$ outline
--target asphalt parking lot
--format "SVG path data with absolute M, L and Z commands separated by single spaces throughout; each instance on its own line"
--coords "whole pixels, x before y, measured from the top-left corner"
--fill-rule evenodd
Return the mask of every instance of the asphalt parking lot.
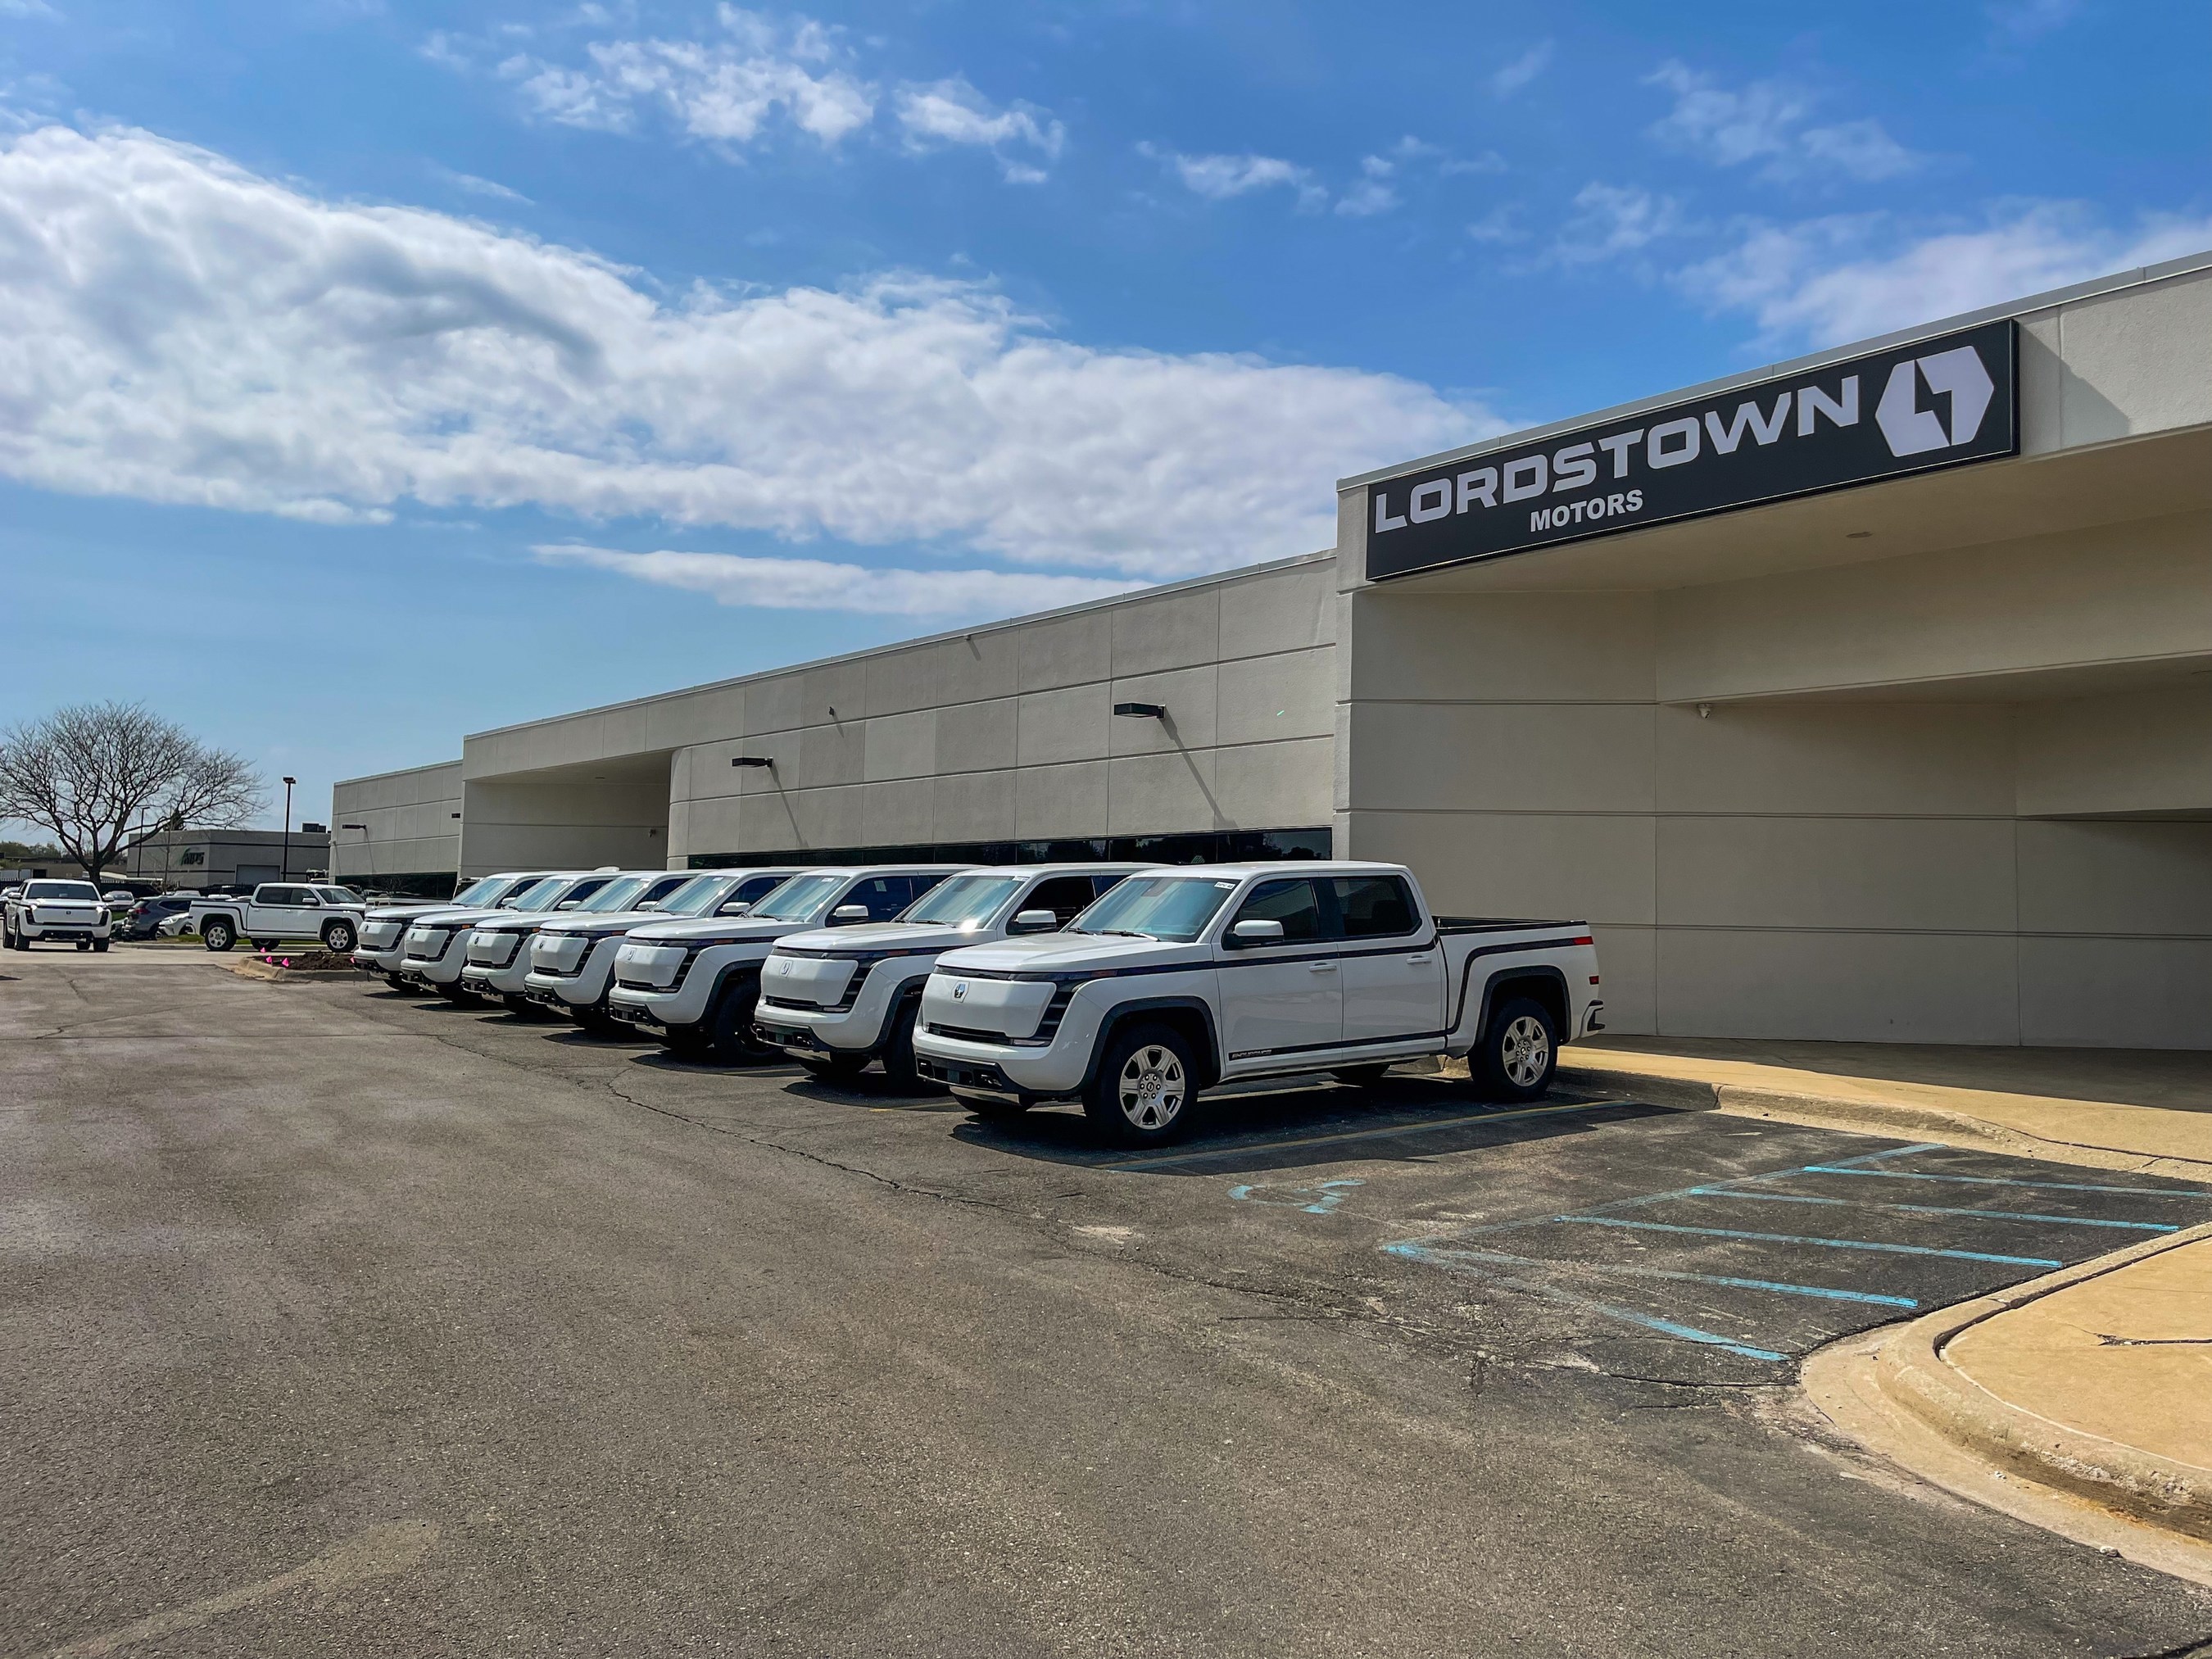
M 1830 1339 L 2212 1217 L 2212 1194 L 2179 1184 L 1602 1099 L 1490 1112 L 1438 1079 L 1276 1088 L 1222 1098 L 1191 1141 L 1161 1157 L 1102 1150 L 1071 1112 L 986 1127 L 944 1102 L 681 1064 L 651 1048 L 343 983 L 258 985 L 188 951 L 13 956 L 0 974 L 0 1653 L 1194 1653 L 2169 1654 L 2212 1638 L 2207 1594 L 1933 1492 L 1836 1443 L 1796 1401 L 1796 1361 Z

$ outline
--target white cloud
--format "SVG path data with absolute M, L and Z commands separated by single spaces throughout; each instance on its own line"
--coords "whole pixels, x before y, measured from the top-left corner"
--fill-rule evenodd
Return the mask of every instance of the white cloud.
M 441 167 L 435 169 L 441 178 L 451 185 L 467 193 L 523 204 L 531 204 L 532 198 L 510 187 L 494 180 Z
M 1811 128 L 1806 125 L 1814 105 L 1810 94 L 1777 81 L 1753 82 L 1733 91 L 1676 60 L 1668 60 L 1646 80 L 1674 94 L 1674 108 L 1649 131 L 1661 143 L 1724 167 L 1759 161 L 1765 176 L 1783 179 L 1823 169 L 1868 182 L 1895 176 L 1920 166 L 1920 159 L 1893 139 L 1871 118 Z
M 2012 43 L 2023 45 L 2063 27 L 2081 11 L 2081 0 L 1993 0 L 1985 9 L 1996 33 Z
M 987 148 L 998 155 L 1008 182 L 1040 183 L 1046 175 L 1034 161 L 1016 160 L 1004 154 L 1011 147 L 1024 148 L 1047 161 L 1058 158 L 1065 144 L 1065 129 L 1047 112 L 1023 102 L 999 109 L 963 78 L 955 77 L 927 84 L 906 83 L 896 91 L 893 112 L 910 149 L 925 149 L 945 144 Z
M 579 564 L 711 597 L 722 605 L 919 617 L 994 618 L 1058 608 L 1131 591 L 1143 584 L 1127 580 L 984 569 L 938 570 L 873 568 L 831 561 L 664 550 L 642 553 L 565 544 L 537 545 L 532 550 L 545 563 Z
M 63 15 L 46 0 L 0 0 L 0 17 L 58 19 Z
M 1559 264 L 1593 264 L 1641 252 L 1655 241 L 1674 234 L 1682 228 L 1680 211 L 1674 199 L 1638 187 L 1613 185 L 1594 180 L 1579 191 L 1574 199 L 1575 210 L 1553 243 L 1550 258 Z
M 1328 193 L 1316 182 L 1310 170 L 1280 158 L 1251 154 L 1189 155 L 1156 151 L 1147 145 L 1139 145 L 1142 153 L 1161 156 L 1182 183 L 1194 193 L 1212 200 L 1224 200 L 1259 191 L 1285 187 L 1297 192 L 1302 206 L 1315 207 L 1325 203 Z
M 883 275 L 844 289 L 735 294 L 702 286 L 669 299 L 605 260 L 480 223 L 417 209 L 333 204 L 155 135 L 50 127 L 0 143 L 1 474 L 43 488 L 337 521 L 386 516 L 402 503 L 480 510 L 523 506 L 595 520 L 632 514 L 861 544 L 921 541 L 983 550 L 1000 560 L 1156 577 L 1195 573 L 1330 544 L 1335 477 L 1477 439 L 1504 423 L 1397 377 L 1231 356 L 1102 350 L 1054 337 L 985 284 Z
M 1501 98 L 1509 97 L 1527 87 L 1549 65 L 1555 50 L 1555 42 L 1547 38 L 1493 73 L 1488 81 L 1493 94 Z
M 1396 165 L 1383 157 L 1370 155 L 1362 161 L 1362 178 L 1336 202 L 1334 211 L 1346 216 L 1370 216 L 1389 211 L 1399 204 L 1400 199 L 1395 189 L 1387 181 L 1396 173 Z M 1419 143 L 1411 139 L 1404 143 Z
M 1466 235 L 1479 242 L 1498 244 L 1514 243 L 1527 240 L 1529 234 L 1518 222 L 1518 209 L 1515 204 L 1508 204 L 1497 207 L 1480 219 L 1469 223 L 1466 228 Z
M 1887 215 L 1829 217 L 1792 226 L 1755 228 L 1730 252 L 1680 272 L 1677 280 L 1686 291 L 1716 310 L 1742 310 L 1755 318 L 1765 342 L 1821 346 L 1850 342 L 2212 247 L 2212 218 L 2153 217 L 2125 230 L 2106 226 L 2077 205 L 2045 203 L 2018 206 L 1978 227 L 1911 237 Z

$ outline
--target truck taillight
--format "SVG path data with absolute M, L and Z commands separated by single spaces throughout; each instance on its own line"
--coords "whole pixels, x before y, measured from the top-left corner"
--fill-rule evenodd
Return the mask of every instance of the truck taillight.
M 1585 935 L 1572 939 L 1570 943 L 1576 945 L 1594 945 L 1595 940 L 1593 936 Z

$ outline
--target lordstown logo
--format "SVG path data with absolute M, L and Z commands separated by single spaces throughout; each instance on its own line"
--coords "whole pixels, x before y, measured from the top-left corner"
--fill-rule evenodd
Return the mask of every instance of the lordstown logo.
M 1893 369 L 1875 410 L 1875 420 L 1893 454 L 1900 458 L 1969 443 L 1977 436 L 1994 395 L 1995 385 L 1978 352 L 1971 346 L 1962 346 L 1897 364 Z M 1948 426 L 1934 409 L 1922 407 L 1923 387 L 1928 396 L 1948 398 Z

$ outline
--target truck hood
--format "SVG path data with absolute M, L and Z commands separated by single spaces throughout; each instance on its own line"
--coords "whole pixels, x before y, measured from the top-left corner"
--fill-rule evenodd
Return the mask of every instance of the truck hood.
M 450 908 L 416 915 L 410 919 L 411 926 L 428 923 L 447 927 L 467 926 L 513 915 L 517 913 L 497 909 L 457 909 Z
M 565 920 L 574 913 L 553 910 L 532 912 L 499 910 L 483 914 L 483 919 L 473 924 L 477 930 L 491 932 L 525 932 L 534 931 L 556 920 Z
M 834 928 L 817 928 L 787 935 L 777 941 L 779 951 L 842 956 L 870 951 L 946 950 L 990 940 L 996 935 L 980 930 L 963 931 L 956 927 L 932 924 L 886 922 L 861 924 Z
M 630 929 L 632 939 L 644 944 L 679 944 L 773 942 L 803 927 L 806 924 L 742 917 L 727 917 L 658 922 Z
M 1093 969 L 1100 971 L 1152 964 L 1187 963 L 1195 967 L 1212 962 L 1212 950 L 1204 945 L 1102 935 L 1056 933 L 1014 937 L 948 951 L 936 963 L 939 974 L 955 974 L 965 970 L 989 973 L 1049 973 Z
M 421 904 L 376 907 L 366 911 L 364 921 L 411 921 L 454 908 L 449 904 L 424 903 Z
M 544 922 L 539 931 L 557 935 L 583 935 L 595 938 L 626 933 L 643 925 L 658 921 L 668 926 L 665 913 L 658 911 L 627 911 L 613 913 L 595 913 L 586 916 L 566 912 Z

